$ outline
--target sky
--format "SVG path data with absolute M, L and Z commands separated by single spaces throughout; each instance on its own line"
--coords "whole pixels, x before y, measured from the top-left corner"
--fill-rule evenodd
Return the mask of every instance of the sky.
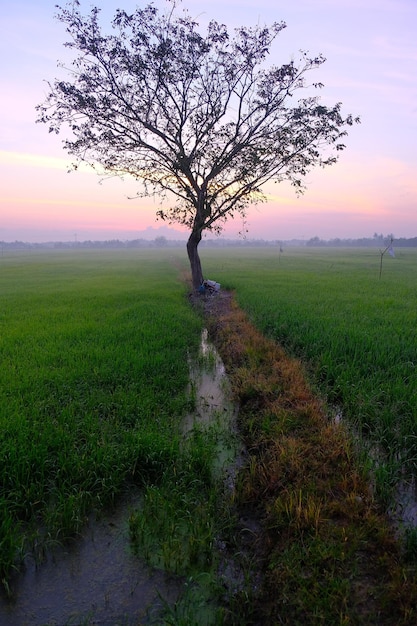
M 320 94 L 325 104 L 342 103 L 342 112 L 360 116 L 362 124 L 351 127 L 337 165 L 312 171 L 306 178 L 307 190 L 300 198 L 288 184 L 269 185 L 265 190 L 269 201 L 251 208 L 245 223 L 238 219 L 228 222 L 224 235 L 235 239 L 245 229 L 247 238 L 275 240 L 306 239 L 317 236 L 323 239 L 372 237 L 374 233 L 392 234 L 396 237 L 417 237 L 417 39 L 415 35 L 417 20 L 417 0 L 245 0 L 183 0 L 182 5 L 203 25 L 213 18 L 231 28 L 284 21 L 288 26 L 279 35 L 270 55 L 270 62 L 279 66 L 297 57 L 300 50 L 308 50 L 312 55 L 323 54 L 327 60 L 314 74 L 314 80 L 325 84 Z M 156 218 L 158 203 L 152 199 L 132 199 L 138 188 L 134 181 L 111 178 L 103 181 L 92 171 L 67 172 L 72 159 L 63 149 L 64 134 L 52 135 L 45 124 L 36 124 L 36 105 L 43 102 L 48 91 L 47 81 L 68 76 L 57 62 L 68 59 L 64 26 L 55 19 L 57 0 L 0 0 L 1 39 L 0 44 L 0 242 L 21 241 L 34 242 L 83 240 L 134 239 L 144 230 L 163 226 Z M 81 11 L 87 13 L 92 3 L 101 6 L 103 23 L 109 23 L 117 7 L 132 11 L 137 3 L 130 0 L 81 1 Z M 156 7 L 166 7 L 164 0 L 155 0 Z

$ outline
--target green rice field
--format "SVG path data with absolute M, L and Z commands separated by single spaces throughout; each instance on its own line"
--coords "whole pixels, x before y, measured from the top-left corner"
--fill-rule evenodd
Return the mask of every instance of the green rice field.
M 220 253 L 208 248 L 203 251 L 203 268 L 219 282 L 236 290 L 237 300 L 260 330 L 303 359 L 320 393 L 325 394 L 332 409 L 354 426 L 367 448 L 378 451 L 375 467 L 377 486 L 382 496 L 404 475 L 415 474 L 417 466 L 417 249 L 397 248 L 395 259 L 384 255 L 381 278 L 379 274 L 381 257 L 378 249 L 285 248 L 282 254 L 278 248 L 246 248 L 222 249 Z
M 199 432 L 186 450 L 181 444 L 181 422 L 193 402 L 186 390 L 189 379 L 189 354 L 197 353 L 203 321 L 188 303 L 184 276 L 189 272 L 185 249 L 18 251 L 5 251 L 0 258 L 0 567 L 2 583 L 30 550 L 35 552 L 80 532 L 90 511 L 103 511 L 131 486 L 143 488 L 153 517 L 170 495 L 170 511 L 185 507 L 180 527 L 189 535 L 184 519 L 196 506 L 204 517 L 204 528 L 211 528 L 202 550 L 189 548 L 201 570 L 201 552 L 209 559 L 218 503 L 210 482 L 210 448 Z M 372 455 L 363 457 L 375 473 L 380 497 L 387 497 L 398 479 L 417 473 L 417 249 L 397 249 L 395 259 L 385 257 L 380 279 L 378 249 L 358 249 L 268 248 L 235 248 L 201 248 L 204 275 L 235 291 L 238 302 L 261 331 L 303 359 L 312 384 L 329 403 L 329 411 L 347 421 Z M 132 533 L 137 537 L 145 532 L 140 515 L 132 520 Z
M 81 529 L 89 512 L 107 507 L 130 485 L 143 485 L 156 480 L 173 463 L 179 463 L 179 424 L 191 401 L 186 391 L 189 375 L 188 354 L 197 349 L 202 322 L 188 304 L 178 270 L 169 252 L 155 254 L 138 251 L 85 251 L 77 253 L 63 251 L 46 253 L 6 253 L 0 259 L 0 570 L 3 578 L 28 550 L 64 540 Z

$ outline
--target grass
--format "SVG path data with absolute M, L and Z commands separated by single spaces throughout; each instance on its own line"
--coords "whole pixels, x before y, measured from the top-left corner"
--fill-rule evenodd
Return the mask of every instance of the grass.
M 243 311 L 236 307 L 210 322 L 211 333 L 225 362 L 235 395 L 240 401 L 239 424 L 250 456 L 246 467 L 240 472 L 235 503 L 239 517 L 258 519 L 261 529 L 246 548 L 258 562 L 258 568 L 263 574 L 246 605 L 246 595 L 241 592 L 235 593 L 235 604 L 245 605 L 247 624 L 330 625 L 365 624 L 410 626 L 416 622 L 417 583 L 413 558 L 405 559 L 388 518 L 375 500 L 354 442 L 344 424 L 330 419 L 326 406 L 308 384 L 302 362 L 289 356 L 276 342 L 263 336 L 251 323 Z M 409 558 L 415 548 L 415 532 L 407 535 Z
M 223 387 L 227 387 L 218 355 L 207 341 L 207 333 L 203 332 L 199 353 L 190 362 L 190 393 L 195 402 L 192 412 L 185 418 L 182 430 L 183 440 L 177 457 L 172 463 L 168 464 L 159 479 L 144 488 L 140 506 L 130 515 L 129 524 L 132 543 L 138 553 L 145 558 L 149 565 L 184 578 L 183 592 L 173 606 L 165 603 L 164 624 L 196 624 L 206 626 L 224 623 L 223 589 L 219 581 L 219 537 L 230 531 L 234 521 L 229 509 L 230 497 L 224 485 L 225 470 L 234 460 L 237 448 L 236 435 L 233 426 L 234 410 Z
M 167 467 L 157 484 L 150 484 L 144 489 L 142 505 L 130 515 L 129 525 L 132 542 L 137 552 L 146 559 L 150 566 L 164 569 L 169 574 L 182 577 L 184 581 L 182 594 L 173 605 L 165 603 L 163 624 L 198 624 L 202 626 L 209 626 L 223 623 L 222 617 L 223 611 L 219 602 L 219 592 L 216 569 L 217 565 L 215 539 L 220 530 L 219 519 L 222 515 L 219 485 L 214 484 L 211 477 L 211 459 L 201 437 L 199 443 L 191 442 L 190 447 L 191 454 L 179 455 L 175 462 Z
M 282 255 L 275 248 L 234 250 L 204 250 L 203 263 L 206 271 L 224 285 L 236 289 L 237 299 L 259 330 L 283 346 L 306 364 L 320 391 L 336 411 L 340 412 L 372 448 L 377 447 L 379 451 L 376 471 L 377 485 L 382 497 L 390 497 L 386 491 L 387 485 L 394 484 L 401 478 L 416 474 L 417 465 L 417 389 L 416 385 L 417 349 L 415 330 L 417 323 L 416 263 L 417 251 L 413 249 L 397 249 L 395 258 L 384 259 L 382 278 L 378 279 L 380 255 L 377 249 L 286 249 Z
M 216 536 L 232 523 L 228 516 L 221 469 L 226 453 L 234 446 L 233 437 L 216 417 L 184 433 L 184 418 L 199 402 L 197 380 L 190 391 L 190 362 L 210 370 L 216 366 L 214 355 L 207 349 L 200 355 L 202 319 L 189 305 L 183 280 L 184 256 L 168 250 L 92 251 L 3 255 L 1 259 L 0 289 L 2 296 L 1 332 L 0 439 L 0 572 L 6 592 L 14 569 L 18 570 L 29 552 L 39 563 L 56 543 L 63 543 L 82 531 L 91 513 L 102 513 L 128 491 L 139 489 L 141 505 L 131 513 L 129 524 L 132 546 L 153 567 L 160 568 L 183 581 L 183 592 L 174 604 L 165 603 L 164 617 L 156 617 L 157 623 L 211 625 L 224 623 L 217 575 Z
M 162 474 L 178 455 L 180 445 L 179 424 L 190 402 L 186 389 L 189 375 L 187 357 L 189 352 L 197 349 L 201 322 L 188 306 L 178 274 L 169 252 L 152 254 L 138 251 L 108 252 L 90 251 L 79 253 L 58 252 L 28 255 L 5 255 L 1 260 L 0 288 L 2 304 L 1 310 L 0 461 L 0 508 L 2 512 L 0 526 L 0 570 L 5 583 L 13 567 L 18 567 L 25 553 L 38 545 L 67 539 L 82 528 L 91 509 L 102 509 L 114 502 L 129 484 L 143 485 Z
M 188 392 L 190 353 L 197 355 L 202 319 L 188 306 L 180 273 L 186 265 L 184 256 L 168 249 L 7 254 L 0 259 L 0 349 L 2 361 L 0 392 L 0 572 L 6 590 L 11 572 L 30 550 L 41 560 L 49 544 L 65 540 L 81 530 L 91 510 L 103 510 L 133 485 L 141 489 L 143 505 L 130 516 L 131 542 L 153 564 L 185 579 L 184 594 L 174 606 L 166 606 L 165 624 L 379 624 L 415 624 L 417 607 L 417 585 L 414 572 L 417 540 L 414 528 L 406 531 L 403 553 L 369 485 L 366 463 L 347 425 L 352 425 L 373 454 L 372 469 L 380 502 L 389 503 L 398 478 L 415 472 L 416 411 L 415 366 L 416 361 L 415 250 L 398 251 L 396 259 L 385 259 L 380 281 L 378 251 L 286 250 L 256 249 L 202 250 L 202 260 L 208 276 L 236 290 L 239 307 L 209 323 L 240 402 L 240 428 L 248 449 L 248 464 L 240 471 L 231 502 L 224 498 L 213 464 L 224 436 L 215 425 L 194 429 L 185 444 L 181 426 L 192 401 Z M 221 537 L 223 558 L 241 559 L 242 582 L 226 589 L 219 588 L 217 543 Z M 329 419 L 329 409 L 344 415 L 341 422 Z M 244 520 L 253 518 L 260 523 L 261 532 Z M 242 545 L 243 531 L 252 538 Z

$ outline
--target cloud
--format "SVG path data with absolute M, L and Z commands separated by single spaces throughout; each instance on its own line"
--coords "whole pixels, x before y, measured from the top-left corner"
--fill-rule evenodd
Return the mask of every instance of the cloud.
M 4 151 L 0 151 L 0 165 L 13 166 L 22 166 L 51 169 L 54 170 L 63 170 L 68 171 L 70 168 L 70 163 L 69 159 L 54 157 L 50 157 L 43 155 L 27 153 Z M 85 165 L 81 164 L 78 169 L 87 173 L 95 173 L 92 169 Z

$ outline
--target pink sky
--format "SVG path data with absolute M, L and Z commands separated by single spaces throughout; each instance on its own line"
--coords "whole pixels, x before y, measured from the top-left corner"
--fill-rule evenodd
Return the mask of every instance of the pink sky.
M 362 124 L 352 128 L 346 141 L 348 147 L 337 165 L 313 172 L 307 179 L 308 189 L 299 199 L 288 185 L 271 185 L 267 190 L 269 202 L 252 208 L 247 220 L 248 237 L 271 239 L 354 237 L 372 236 L 375 232 L 404 237 L 417 236 L 417 43 L 415 35 L 417 0 L 209 0 L 184 0 L 183 5 L 202 23 L 215 19 L 231 27 L 284 20 L 288 26 L 280 35 L 270 60 L 278 65 L 286 62 L 301 49 L 323 54 L 328 60 L 313 77 L 326 85 L 321 94 L 325 103 L 343 102 L 343 112 L 361 116 Z M 1 46 L 0 153 L 1 188 L 0 207 L 0 241 L 48 241 L 53 240 L 133 238 L 144 228 L 161 226 L 155 219 L 157 204 L 152 200 L 128 200 L 137 191 L 134 181 L 110 179 L 100 184 L 98 176 L 88 171 L 67 174 L 70 159 L 61 147 L 64 136 L 50 136 L 45 125 L 35 124 L 35 105 L 43 101 L 47 88 L 46 81 L 66 74 L 57 67 L 57 61 L 65 59 L 67 52 L 61 44 L 67 39 L 63 27 L 54 17 L 56 0 L 15 0 L 1 7 L 2 35 Z M 132 10 L 137 3 L 127 0 L 100 0 L 103 20 L 109 20 L 117 7 Z M 229 222 L 225 235 L 235 238 L 242 229 L 242 222 Z M 92 3 L 82 0 L 81 7 L 86 12 Z M 156 0 L 156 6 L 164 6 L 162 0 Z

